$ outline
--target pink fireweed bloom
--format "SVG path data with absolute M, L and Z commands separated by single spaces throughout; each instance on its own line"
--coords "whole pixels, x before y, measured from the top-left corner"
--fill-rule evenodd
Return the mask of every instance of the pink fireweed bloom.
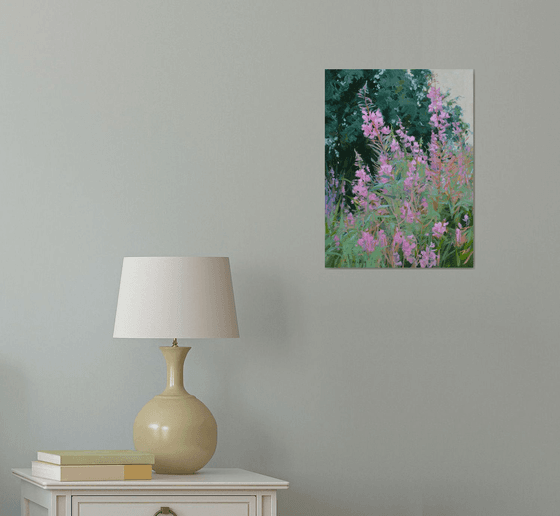
M 358 239 L 358 245 L 362 247 L 363 250 L 369 253 L 373 252 L 375 249 L 377 242 L 372 235 L 366 232 L 362 232 L 362 238 Z
M 396 132 L 396 134 L 400 137 L 403 142 L 404 146 L 410 148 L 412 143 L 412 142 L 416 141 L 414 136 L 409 136 L 404 129 L 401 122 L 399 120 L 399 128 Z
M 366 171 L 367 169 L 362 168 L 356 171 L 357 182 L 355 181 L 352 186 L 352 192 L 355 196 L 354 201 L 359 207 L 366 209 L 373 209 L 380 204 L 379 200 L 375 194 L 368 194 L 367 184 L 371 182 L 371 176 Z M 367 202 L 368 198 L 372 202 L 371 204 Z
M 371 204 L 370 207 L 372 208 L 376 208 L 381 204 L 381 200 L 380 199 L 376 194 L 372 192 L 373 193 L 369 193 L 368 198 Z
M 461 224 L 460 223 L 456 229 L 456 241 L 455 243 L 457 247 L 461 246 L 466 242 L 466 238 L 462 230 L 463 229 Z
M 352 188 L 352 193 L 353 193 L 357 196 L 366 197 L 367 195 L 368 190 L 363 181 L 359 180 L 357 184 L 355 184 Z
M 367 183 L 371 181 L 371 179 L 370 175 L 368 175 L 366 171 L 362 168 L 362 169 L 357 170 L 355 175 L 356 175 L 357 178 L 362 180 L 365 183 Z
M 443 107 L 442 103 L 443 97 L 439 88 L 436 89 L 433 85 L 428 92 L 427 96 L 431 99 L 431 103 L 428 109 L 429 112 L 433 112 L 442 109 Z
M 462 133 L 462 131 L 459 126 L 459 123 L 457 122 L 453 122 L 453 132 L 456 137 L 460 137 Z
M 412 161 L 408 163 L 408 168 L 407 177 L 404 182 L 405 189 L 409 191 L 413 189 L 413 187 L 417 185 L 420 180 L 420 176 L 416 171 L 417 162 L 414 158 Z
M 438 222 L 436 223 L 435 223 L 432 229 L 432 233 L 435 238 L 441 238 L 447 230 L 447 228 L 448 222 Z
M 378 235 L 378 240 L 377 238 L 378 245 L 382 247 L 386 247 L 388 243 L 387 238 L 385 234 L 384 230 L 379 230 Z
M 379 157 L 380 169 L 379 167 L 378 178 L 379 183 L 383 183 L 383 184 L 387 183 L 394 178 L 393 167 L 388 162 L 388 158 L 385 154 L 381 153 Z
M 377 111 L 369 113 L 369 120 L 377 127 L 382 127 L 384 123 L 382 114 L 380 110 L 378 109 Z
M 459 170 L 458 172 L 459 180 L 459 184 L 463 185 L 468 183 L 468 172 L 466 168 L 465 168 L 463 152 L 459 152 L 458 157 L 458 166 Z
M 436 132 L 432 132 L 431 139 L 429 147 L 429 150 L 431 154 L 436 154 L 439 148 L 436 134 L 434 133 Z
M 398 249 L 398 247 L 403 241 L 403 235 L 399 228 L 397 227 L 396 226 L 395 231 L 393 238 L 393 249 Z
M 439 123 L 439 119 L 437 113 L 434 113 L 430 118 L 430 122 L 432 122 L 432 125 L 437 128 Z
M 334 238 L 335 243 L 337 248 L 340 248 L 340 240 L 338 235 L 335 235 Z
M 404 186 L 407 191 L 411 191 L 418 182 L 420 178 L 418 173 L 413 173 L 409 171 L 407 174 L 407 178 L 404 181 Z
M 426 250 L 421 251 L 421 256 L 419 262 L 421 268 L 431 268 L 437 265 L 437 256 L 433 250 L 436 244 L 432 243 L 424 249 Z
M 400 209 L 401 213 L 401 217 L 407 222 L 410 223 L 419 222 L 421 215 L 419 212 L 415 212 L 413 208 L 409 202 L 405 201 Z
M 392 152 L 396 152 L 400 149 L 399 145 L 395 139 L 393 139 L 390 148 Z
M 390 134 L 390 129 L 384 127 L 384 123 L 382 115 L 380 110 L 373 112 L 368 112 L 365 108 L 362 112 L 362 116 L 364 123 L 362 126 L 362 130 L 365 136 L 371 139 L 373 139 L 378 136 L 380 136 L 380 133 L 386 134 Z
M 404 129 L 400 120 L 399 121 L 399 129 L 396 130 L 396 134 L 399 136 L 402 141 L 405 148 L 410 150 L 417 161 L 417 163 L 426 163 L 427 159 L 419 145 L 414 136 L 409 136 Z M 394 144 L 398 145 L 395 140 L 391 146 L 391 151 L 396 152 L 396 150 L 399 150 L 398 157 L 400 158 L 404 157 L 404 153 L 400 151 L 399 147 L 396 148 L 392 145 Z
M 446 120 L 451 116 L 443 109 L 443 95 L 439 89 L 432 85 L 427 95 L 431 99 L 431 103 L 428 109 L 430 113 L 433 113 L 430 119 L 430 125 L 436 129 L 438 134 L 438 138 L 441 143 L 445 144 L 447 138 L 445 132 L 450 123 Z
M 378 238 L 374 239 L 374 238 L 371 234 L 366 232 L 362 232 L 362 238 L 358 239 L 358 245 L 362 247 L 366 252 L 370 253 L 374 251 L 378 246 L 385 247 L 389 244 L 386 236 L 384 230 L 379 230 L 378 234 Z
M 405 238 L 403 238 L 402 245 L 403 253 L 405 258 L 409 263 L 414 264 L 415 258 L 413 255 L 414 249 L 416 248 L 416 244 L 414 235 L 409 235 Z

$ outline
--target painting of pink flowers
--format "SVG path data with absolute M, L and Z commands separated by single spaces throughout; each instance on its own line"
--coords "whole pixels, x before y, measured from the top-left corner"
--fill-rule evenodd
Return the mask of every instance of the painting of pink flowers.
M 474 266 L 474 215 L 473 70 L 400 69 L 334 70 L 325 70 L 325 266 L 331 268 L 469 268 Z

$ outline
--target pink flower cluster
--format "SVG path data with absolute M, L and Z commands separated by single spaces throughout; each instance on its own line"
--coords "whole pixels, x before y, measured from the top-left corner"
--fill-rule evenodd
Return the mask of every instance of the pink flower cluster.
M 379 246 L 385 248 L 388 243 L 387 238 L 383 230 L 379 230 L 377 234 L 378 234 L 378 238 L 376 240 L 370 233 L 366 232 L 362 232 L 362 238 L 358 239 L 358 245 L 361 246 L 364 251 L 371 253 Z
M 433 127 L 438 129 L 441 136 L 449 126 L 448 120 L 450 115 L 443 109 L 443 95 L 439 88 L 431 87 L 427 95 L 431 102 L 428 111 L 433 114 L 430 120 Z M 444 139 L 441 141 L 445 141 L 445 137 Z
M 450 124 L 447 121 L 450 115 L 443 109 L 443 95 L 440 89 L 432 86 L 429 91 L 427 96 L 431 101 L 428 111 L 433 114 L 430 119 L 430 123 L 435 130 L 432 133 L 429 149 L 432 156 L 432 165 L 436 166 L 438 160 L 433 157 L 437 155 L 440 145 L 445 145 L 447 140 L 446 131 Z
M 377 208 L 380 204 L 380 198 L 373 192 L 368 192 L 367 184 L 372 182 L 371 177 L 366 171 L 367 167 L 359 169 L 356 173 L 357 181 L 353 183 L 352 192 L 355 195 L 354 202 L 363 209 L 370 210 Z
M 362 130 L 365 136 L 372 139 L 382 134 L 388 135 L 391 132 L 389 127 L 384 125 L 383 117 L 381 112 L 379 109 L 375 112 L 364 109 L 362 111 L 362 116 L 364 123 L 362 126 Z
M 401 122 L 399 120 L 399 128 L 395 132 L 400 138 L 403 143 L 404 148 L 409 150 L 414 156 L 423 156 L 423 153 L 419 146 L 418 142 L 416 141 L 414 136 L 409 136 L 404 129 Z M 404 157 L 404 153 L 403 155 L 398 157 Z
M 432 229 L 432 233 L 435 238 L 441 238 L 447 230 L 448 222 L 439 222 L 435 223 Z
M 437 256 L 434 251 L 435 244 L 433 242 L 426 246 L 425 250 L 421 250 L 421 256 L 419 262 L 420 268 L 431 268 L 437 265 L 439 260 L 438 254 Z
M 400 209 L 401 213 L 401 218 L 408 223 L 420 222 L 421 214 L 419 211 L 415 211 L 413 205 L 408 201 L 404 201 Z
M 459 223 L 457 229 L 456 227 L 455 240 L 455 245 L 458 247 L 462 246 L 466 241 L 466 237 L 465 235 L 466 231 L 463 227 L 461 223 Z M 464 215 L 463 221 L 467 224 L 469 223 L 469 219 L 468 215 Z
M 393 237 L 392 250 L 394 266 L 402 266 L 398 255 L 399 247 L 402 247 L 403 255 L 406 261 L 412 264 L 416 261 L 414 256 L 417 245 L 415 236 L 411 234 L 406 236 L 404 236 L 400 229 L 397 226 Z
M 388 158 L 386 154 L 381 153 L 379 157 L 379 166 L 378 179 L 379 183 L 387 183 L 394 179 L 393 166 L 388 162 Z

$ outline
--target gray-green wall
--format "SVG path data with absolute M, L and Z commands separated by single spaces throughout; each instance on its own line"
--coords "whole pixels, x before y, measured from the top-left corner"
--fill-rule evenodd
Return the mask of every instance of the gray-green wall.
M 560 508 L 559 183 L 558 138 L 559 125 L 558 9 L 553 1 L 316 1 L 102 0 L 32 1 L 4 0 L 0 12 L 0 511 L 3 516 L 19 515 L 19 487 L 9 468 L 29 467 L 38 449 L 131 448 L 133 418 L 146 401 L 164 389 L 165 366 L 158 347 L 168 342 L 112 340 L 122 256 L 224 255 L 230 257 L 241 335 L 240 340 L 194 342 L 186 367 L 186 388 L 209 405 L 219 424 L 219 445 L 209 466 L 245 468 L 291 481 L 291 488 L 279 495 L 280 516 L 556 516 Z M 324 68 L 473 68 L 475 73 L 476 263 L 474 270 L 325 270 L 323 266 L 323 192 Z

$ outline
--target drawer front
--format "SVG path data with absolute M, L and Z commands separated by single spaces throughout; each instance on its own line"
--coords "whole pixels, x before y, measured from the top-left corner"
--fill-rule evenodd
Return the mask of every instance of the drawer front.
M 164 507 L 168 507 L 178 516 L 256 516 L 256 496 L 227 496 L 223 495 L 207 496 L 139 496 L 72 496 L 72 516 L 153 516 Z

